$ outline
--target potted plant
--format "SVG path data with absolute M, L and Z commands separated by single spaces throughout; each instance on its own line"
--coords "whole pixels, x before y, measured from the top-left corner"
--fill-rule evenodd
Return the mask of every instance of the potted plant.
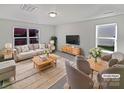
M 95 62 L 97 62 L 97 58 L 100 57 L 101 57 L 102 53 L 102 50 L 99 48 L 94 48 L 90 49 L 90 54 L 95 60 Z

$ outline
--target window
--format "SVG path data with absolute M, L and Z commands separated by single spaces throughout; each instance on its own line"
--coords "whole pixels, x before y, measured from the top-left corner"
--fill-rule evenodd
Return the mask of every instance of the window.
M 40 42 L 39 41 L 39 33 L 38 35 L 39 31 L 36 29 L 29 29 L 29 43 L 32 44 Z
M 14 28 L 14 46 L 23 45 L 32 44 L 39 43 L 39 30 L 35 29 L 31 29 L 21 28 Z
M 115 23 L 113 23 L 111 24 L 97 25 L 96 28 L 96 47 L 98 47 L 102 49 L 104 51 L 102 52 L 112 53 L 116 51 L 117 51 L 117 24 Z

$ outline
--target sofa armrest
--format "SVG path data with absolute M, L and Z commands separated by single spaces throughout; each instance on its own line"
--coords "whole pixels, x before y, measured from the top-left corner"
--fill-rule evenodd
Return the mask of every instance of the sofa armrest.
M 17 55 L 15 54 L 17 54 L 17 50 L 15 49 L 13 49 L 13 54 Z
M 18 53 L 16 49 L 13 49 L 13 57 L 16 62 L 17 59 L 17 55 Z

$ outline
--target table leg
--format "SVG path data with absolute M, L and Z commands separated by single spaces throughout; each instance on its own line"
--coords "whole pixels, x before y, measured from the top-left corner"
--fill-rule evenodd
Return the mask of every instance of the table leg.
M 52 62 L 51 62 L 54 68 L 55 66 L 56 68 L 56 64 L 55 60 Z
M 14 80 L 16 80 L 16 74 L 14 72 Z
M 57 60 L 55 60 L 55 67 L 57 64 Z

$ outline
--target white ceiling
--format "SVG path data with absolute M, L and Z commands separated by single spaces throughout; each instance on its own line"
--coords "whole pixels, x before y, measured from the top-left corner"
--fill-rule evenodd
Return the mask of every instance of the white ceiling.
M 45 24 L 56 25 L 61 24 L 74 22 L 86 20 L 97 18 L 106 17 L 115 15 L 122 14 L 124 13 L 124 5 L 117 5 L 119 4 L 114 5 L 106 4 L 108 5 L 98 4 L 95 5 L 91 4 L 37 4 L 32 5 L 38 8 L 35 11 L 31 12 L 26 11 L 21 9 L 19 4 L 8 4 L 2 5 L 1 3 L 0 8 L 1 13 L 0 14 L 0 18 L 15 20 L 23 21 L 28 22 L 40 24 Z M 51 11 L 56 11 L 57 13 L 57 17 L 53 18 L 50 18 L 48 15 L 48 13 Z

